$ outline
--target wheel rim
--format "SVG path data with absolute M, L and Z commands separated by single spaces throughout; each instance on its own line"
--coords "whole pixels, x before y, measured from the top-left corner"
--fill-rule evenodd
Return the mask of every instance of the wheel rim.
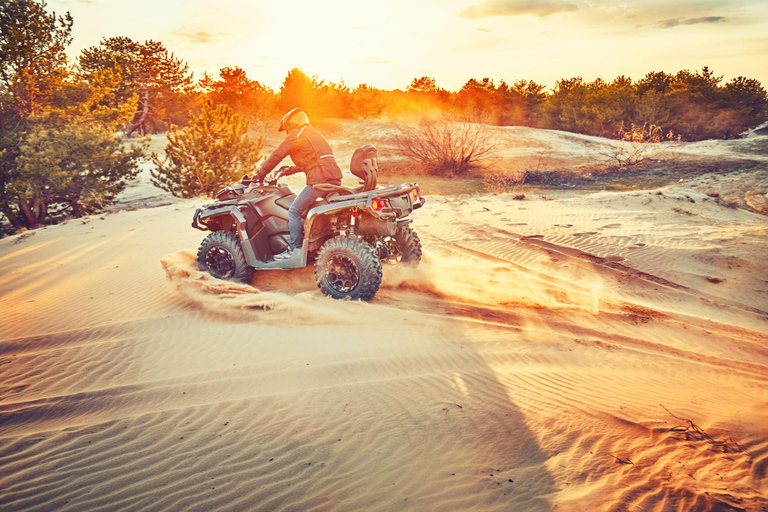
M 211 247 L 207 252 L 205 258 L 205 263 L 211 274 L 215 277 L 221 279 L 229 279 L 235 274 L 236 267 L 234 258 L 230 251 L 225 248 L 216 246 L 218 247 Z
M 360 280 L 360 271 L 358 265 L 351 257 L 342 254 L 338 254 L 331 257 L 326 274 L 326 280 L 333 289 L 341 293 L 348 293 L 355 289 Z

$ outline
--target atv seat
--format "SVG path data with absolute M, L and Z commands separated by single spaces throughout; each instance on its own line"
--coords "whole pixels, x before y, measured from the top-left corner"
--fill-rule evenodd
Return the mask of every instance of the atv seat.
M 361 187 L 357 188 L 356 192 L 361 192 L 370 191 L 376 188 L 378 175 L 377 152 L 376 147 L 372 144 L 368 144 L 358 148 L 354 153 L 350 165 L 350 171 L 360 179 Z
M 316 200 L 314 204 L 303 213 L 301 217 L 302 219 L 306 219 L 306 218 L 308 214 L 311 210 L 320 206 L 323 206 L 328 204 L 328 203 L 325 198 L 321 198 L 317 200 Z
M 327 184 L 318 184 L 311 186 L 316 190 L 320 192 L 326 193 L 326 199 L 332 195 L 350 195 L 356 193 L 356 189 L 344 186 L 339 185 Z
M 353 188 L 340 185 L 324 184 L 313 185 L 313 189 L 326 193 L 326 199 L 345 195 L 349 195 L 374 190 L 377 184 L 378 171 L 377 158 L 377 150 L 373 144 L 367 144 L 355 150 L 350 165 L 350 170 L 359 180 L 360 186 Z

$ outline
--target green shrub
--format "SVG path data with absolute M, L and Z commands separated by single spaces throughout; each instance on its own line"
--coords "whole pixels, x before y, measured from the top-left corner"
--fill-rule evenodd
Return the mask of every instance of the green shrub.
M 212 196 L 216 191 L 238 179 L 244 174 L 250 174 L 254 172 L 259 161 L 262 139 L 255 142 L 247 136 L 248 124 L 246 119 L 225 105 L 214 106 L 210 101 L 203 106 L 199 117 L 192 116 L 188 127 L 181 131 L 174 125 L 168 133 L 168 141 L 164 157 L 152 152 L 152 159 L 158 169 L 151 171 L 153 184 L 179 197 L 192 197 L 202 195 Z
M 122 102 L 107 101 L 111 97 L 110 86 L 118 80 L 110 70 L 96 73 L 87 80 L 79 79 L 68 66 L 65 51 L 71 42 L 72 17 L 68 13 L 62 16 L 47 12 L 45 3 L 32 0 L 0 1 L 0 213 L 0 234 L 12 229 L 30 229 L 68 217 L 90 213 L 103 206 L 125 187 L 126 181 L 137 174 L 136 162 L 143 156 L 143 146 L 125 149 L 114 134 L 115 126 L 124 123 L 137 104 L 132 97 Z
M 110 202 L 138 172 L 137 161 L 143 157 L 143 146 L 135 146 L 125 149 L 118 138 L 102 126 L 94 123 L 68 124 L 61 128 L 38 127 L 24 138 L 19 153 L 16 172 L 6 186 L 6 192 L 16 198 L 14 217 L 23 219 L 25 227 L 34 227 L 69 216 L 79 216 L 93 212 Z

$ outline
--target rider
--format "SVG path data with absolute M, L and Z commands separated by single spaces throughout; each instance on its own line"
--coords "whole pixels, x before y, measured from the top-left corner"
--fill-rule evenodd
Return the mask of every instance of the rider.
M 289 210 L 290 245 L 286 251 L 275 256 L 275 260 L 291 258 L 294 250 L 301 247 L 303 238 L 301 217 L 313 206 L 317 199 L 327 195 L 314 189 L 311 185 L 324 184 L 341 185 L 342 173 L 335 160 L 330 146 L 320 133 L 310 125 L 308 116 L 297 107 L 285 114 L 280 123 L 278 130 L 287 134 L 283 141 L 265 161 L 256 175 L 256 180 L 260 182 L 286 157 L 290 156 L 295 165 L 281 175 L 289 175 L 298 172 L 306 172 L 306 185 L 293 202 Z

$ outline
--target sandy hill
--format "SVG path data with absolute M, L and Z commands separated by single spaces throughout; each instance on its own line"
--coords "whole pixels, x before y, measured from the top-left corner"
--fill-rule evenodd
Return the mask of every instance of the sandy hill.
M 540 191 L 520 201 L 507 194 L 432 198 L 412 218 L 425 246 L 425 262 L 414 272 L 387 266 L 382 290 L 371 304 L 324 299 L 313 283 L 312 270 L 257 273 L 250 286 L 216 281 L 196 269 L 193 254 L 204 234 L 190 228 L 191 214 L 201 200 L 176 201 L 151 187 L 143 174 L 119 200 L 114 211 L 0 240 L 0 510 L 738 510 L 763 511 L 768 503 L 768 218 L 702 193 L 707 175 L 647 191 Z M 576 167 L 591 158 L 583 148 L 613 141 L 523 128 L 499 128 L 511 141 L 505 158 L 528 158 L 543 149 Z M 731 170 L 733 182 L 759 176 L 764 140 L 755 138 L 677 146 L 677 153 L 749 161 L 752 171 Z M 385 138 L 383 125 L 348 123 L 338 127 L 331 140 L 343 159 L 361 139 Z

